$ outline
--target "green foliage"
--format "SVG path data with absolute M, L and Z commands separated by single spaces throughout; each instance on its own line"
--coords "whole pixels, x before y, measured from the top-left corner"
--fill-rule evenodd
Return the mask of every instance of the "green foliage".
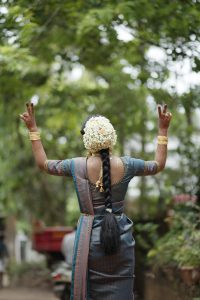
M 149 264 L 153 264 L 160 267 L 166 266 L 177 267 L 187 266 L 192 267 L 200 267 L 200 255 L 199 251 L 200 243 L 200 234 L 199 230 L 200 222 L 199 214 L 200 210 L 199 206 L 189 203 L 186 204 L 179 204 L 175 209 L 174 214 L 170 228 L 169 232 L 159 239 L 157 241 L 153 249 L 148 252 L 148 260 Z
M 9 274 L 12 276 L 16 276 L 18 277 L 22 276 L 27 273 L 30 272 L 38 271 L 43 272 L 48 272 L 45 261 L 43 262 L 25 262 L 21 264 L 17 264 L 14 262 L 11 263 L 8 267 Z
M 125 1 L 37 1 L 17 0 L 1 2 L 0 29 L 0 84 L 1 88 L 0 101 L 0 150 L 1 154 L 0 161 L 1 166 L 0 181 L 0 208 L 21 218 L 29 221 L 32 217 L 43 218 L 47 224 L 67 224 L 76 218 L 76 208 L 73 212 L 67 202 L 74 197 L 72 186 L 68 183 L 69 179 L 47 177 L 35 168 L 26 131 L 19 121 L 18 114 L 23 111 L 25 102 L 33 97 L 39 99 L 36 109 L 37 122 L 42 131 L 42 138 L 49 159 L 71 157 L 83 155 L 83 146 L 79 131 L 81 124 L 87 115 L 93 113 L 104 114 L 111 119 L 118 133 L 117 154 L 127 154 L 152 160 L 154 156 L 153 150 L 146 151 L 157 133 L 156 103 L 167 102 L 174 116 L 171 128 L 171 136 L 177 139 L 177 149 L 170 151 L 171 156 L 178 152 L 181 162 L 178 166 L 174 157 L 175 169 L 167 166 L 164 173 L 151 179 L 143 178 L 141 184 L 141 207 L 148 201 L 156 208 L 157 203 L 154 199 L 164 195 L 163 202 L 177 192 L 198 192 L 199 172 L 199 145 L 194 142 L 199 129 L 197 111 L 199 104 L 199 89 L 195 87 L 183 95 L 178 95 L 175 89 L 166 90 L 162 84 L 169 78 L 169 67 L 172 62 L 188 58 L 194 71 L 199 72 L 199 62 L 198 47 L 200 20 L 199 1 L 163 1 L 159 0 Z M 161 48 L 166 56 L 165 63 L 148 59 L 148 51 L 152 46 Z M 119 28 L 127 31 L 132 38 L 126 40 L 120 39 Z M 75 80 L 71 71 L 78 68 L 82 70 L 82 76 Z M 150 192 L 155 192 L 152 198 Z M 68 187 L 66 192 L 66 182 Z
M 46 265 L 45 261 L 26 263 L 28 262 L 23 262 L 19 264 L 16 264 L 16 263 L 12 261 L 9 265 L 8 267 L 8 271 L 9 277 L 12 283 L 12 286 L 21 287 L 35 287 L 39 288 L 41 286 L 46 287 L 48 288 L 50 283 L 49 280 L 49 270 Z
M 148 251 L 155 243 L 158 238 L 158 232 L 157 234 L 158 225 L 150 222 L 143 224 L 136 223 L 135 228 L 134 226 L 134 231 L 136 235 L 137 243 L 137 247 L 143 250 Z

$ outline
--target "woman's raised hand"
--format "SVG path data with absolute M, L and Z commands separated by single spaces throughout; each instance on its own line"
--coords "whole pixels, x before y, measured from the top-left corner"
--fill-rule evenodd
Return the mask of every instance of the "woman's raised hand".
M 34 130 L 38 129 L 37 128 L 36 122 L 35 118 L 34 109 L 33 103 L 26 103 L 27 110 L 23 113 L 19 115 L 21 120 L 23 120 L 25 124 L 29 131 Z
M 159 123 L 159 128 L 162 129 L 168 129 L 172 116 L 172 114 L 171 113 L 167 111 L 167 106 L 165 103 L 163 106 L 159 105 L 158 106 Z

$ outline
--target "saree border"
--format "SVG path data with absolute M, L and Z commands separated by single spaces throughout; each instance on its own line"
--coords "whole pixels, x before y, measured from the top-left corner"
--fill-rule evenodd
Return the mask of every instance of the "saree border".
M 80 235 L 82 223 L 83 220 L 82 217 L 80 217 L 78 223 L 77 230 L 75 238 L 74 247 L 73 256 L 72 273 L 71 290 L 70 300 L 73 300 L 74 298 L 74 284 L 75 270 L 76 262 L 78 247 L 78 242 Z
M 81 212 L 81 215 L 78 222 L 78 226 L 74 244 L 73 260 L 72 269 L 72 276 L 71 291 L 70 300 L 83 300 L 87 299 L 88 287 L 88 260 L 90 241 L 94 216 L 94 212 L 92 202 L 91 194 L 87 177 L 86 170 L 86 158 L 78 158 L 72 159 L 71 166 L 71 171 L 79 204 Z M 77 166 L 75 162 L 75 161 L 77 161 Z

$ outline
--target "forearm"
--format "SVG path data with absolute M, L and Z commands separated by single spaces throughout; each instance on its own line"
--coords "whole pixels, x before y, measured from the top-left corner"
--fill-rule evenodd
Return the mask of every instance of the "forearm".
M 156 161 L 158 165 L 158 168 L 157 172 L 159 172 L 164 169 L 166 163 L 167 155 L 167 145 L 159 144 L 157 144 L 157 147 L 155 155 L 155 161 Z M 159 129 L 158 135 L 161 136 L 166 136 L 167 138 L 168 133 L 167 129 Z
M 144 168 L 144 174 L 142 175 L 152 175 L 156 174 L 162 170 L 164 169 L 166 161 L 167 155 L 167 144 L 168 140 L 167 137 L 169 125 L 172 117 L 172 113 L 167 112 L 167 106 L 166 104 L 163 106 L 158 105 L 159 122 L 158 141 L 154 161 L 145 161 Z
M 47 157 L 41 141 L 42 140 L 35 140 L 31 141 L 32 145 L 32 149 L 36 164 L 41 170 L 45 170 L 45 162 L 47 159 Z M 32 132 L 36 132 L 38 131 L 37 127 L 35 127 L 29 130 Z

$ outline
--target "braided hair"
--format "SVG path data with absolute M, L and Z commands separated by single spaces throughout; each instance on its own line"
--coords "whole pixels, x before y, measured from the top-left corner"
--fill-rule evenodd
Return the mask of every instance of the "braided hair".
M 103 174 L 103 182 L 105 202 L 105 211 L 106 211 L 102 221 L 101 229 L 100 234 L 100 241 L 104 250 L 105 254 L 108 255 L 115 254 L 118 250 L 120 246 L 120 232 L 118 223 L 115 216 L 112 212 L 112 200 L 111 183 L 110 164 L 109 149 L 101 149 L 99 152 L 100 155 L 102 160 Z M 92 115 L 87 118 L 83 124 L 81 129 L 81 133 L 83 136 L 85 132 L 84 129 L 87 122 L 90 118 L 99 116 L 101 115 Z
M 103 184 L 104 188 L 105 204 L 106 213 L 105 214 L 102 223 L 100 235 L 100 240 L 105 252 L 105 254 L 109 255 L 114 254 L 118 251 L 120 244 L 120 235 L 119 226 L 116 219 L 115 215 L 112 212 L 112 200 L 111 185 L 110 166 L 109 149 L 103 149 L 99 151 L 100 153 L 103 164 Z

